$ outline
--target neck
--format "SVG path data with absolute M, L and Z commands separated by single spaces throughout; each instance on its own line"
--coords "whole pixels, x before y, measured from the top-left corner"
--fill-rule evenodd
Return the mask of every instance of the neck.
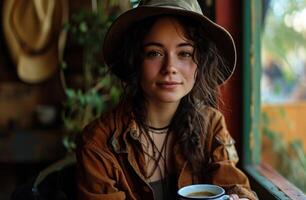
M 146 107 L 147 109 L 148 116 L 147 121 L 147 125 L 152 126 L 150 127 L 160 128 L 165 127 L 169 125 L 178 107 L 179 103 L 180 102 L 177 102 L 173 103 L 158 103 L 160 104 L 152 103 L 148 103 Z

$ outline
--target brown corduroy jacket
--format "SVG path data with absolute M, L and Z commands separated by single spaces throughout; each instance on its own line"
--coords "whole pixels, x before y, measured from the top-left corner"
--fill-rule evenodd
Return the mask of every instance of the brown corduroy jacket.
M 139 129 L 127 109 L 121 106 L 91 123 L 85 128 L 81 139 L 77 148 L 77 174 L 78 196 L 78 200 L 119 200 L 123 199 L 136 200 L 142 199 L 149 200 L 154 199 L 153 191 L 149 184 L 144 177 L 142 172 L 145 170 L 145 161 L 141 146 L 139 139 Z M 205 178 L 192 177 L 191 168 L 184 157 L 178 144 L 174 144 L 173 153 L 175 165 L 175 172 L 178 188 L 195 183 L 204 183 L 215 184 L 221 186 L 225 189 L 227 194 L 235 193 L 241 197 L 245 197 L 253 200 L 257 199 L 255 194 L 251 191 L 248 179 L 245 174 L 236 167 L 238 158 L 234 144 L 234 141 L 227 130 L 223 115 L 218 111 L 212 108 L 204 107 L 202 113 L 207 116 L 210 121 L 208 140 L 209 163 L 204 168 L 203 173 L 206 173 Z

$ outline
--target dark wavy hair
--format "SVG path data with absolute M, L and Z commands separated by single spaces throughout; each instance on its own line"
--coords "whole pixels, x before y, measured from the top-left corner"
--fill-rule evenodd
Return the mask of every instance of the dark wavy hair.
M 170 17 L 176 20 L 185 30 L 185 37 L 194 42 L 194 53 L 193 57 L 194 61 L 197 65 L 197 70 L 195 84 L 192 90 L 185 96 L 181 100 L 178 108 L 170 124 L 170 131 L 174 132 L 179 143 L 183 154 L 188 161 L 195 175 L 203 174 L 203 167 L 208 162 L 207 143 L 207 134 L 209 122 L 205 113 L 201 113 L 203 106 L 216 107 L 218 98 L 218 84 L 224 80 L 223 74 L 221 68 L 225 67 L 224 61 L 220 55 L 214 43 L 209 38 L 209 33 L 201 26 L 196 21 L 186 17 L 180 16 L 175 16 L 171 15 Z M 143 92 L 139 84 L 140 74 L 140 68 L 143 58 L 142 54 L 143 50 L 142 43 L 146 35 L 154 24 L 161 17 L 151 17 L 134 24 L 126 33 L 122 41 L 122 45 L 118 50 L 116 58 L 119 58 L 110 65 L 110 70 L 122 80 L 124 89 L 123 96 L 123 102 L 132 102 L 132 109 L 135 114 L 136 120 L 142 129 L 146 129 L 145 123 L 146 113 Z

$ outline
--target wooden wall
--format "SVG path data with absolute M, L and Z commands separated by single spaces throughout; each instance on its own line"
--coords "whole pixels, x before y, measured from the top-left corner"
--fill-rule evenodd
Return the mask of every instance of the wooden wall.
M 235 0 L 216 0 L 216 22 L 227 29 L 231 34 L 236 44 L 237 52 L 237 59 L 238 57 L 236 68 L 234 73 L 230 80 L 225 83 L 221 88 L 222 98 L 223 103 L 220 103 L 221 109 L 224 115 L 230 132 L 233 137 L 236 141 L 236 146 L 238 150 L 240 157 L 242 157 L 241 154 L 242 147 L 241 146 L 243 130 L 243 123 L 242 116 L 243 112 L 242 107 L 243 107 L 242 102 L 243 98 L 242 87 L 242 68 L 243 70 L 242 61 L 242 5 L 241 1 Z

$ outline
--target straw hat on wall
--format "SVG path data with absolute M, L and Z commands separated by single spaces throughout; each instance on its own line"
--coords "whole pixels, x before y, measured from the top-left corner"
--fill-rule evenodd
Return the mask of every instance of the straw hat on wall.
M 63 24 L 68 21 L 68 0 L 4 0 L 3 5 L 3 27 L 5 39 L 13 61 L 16 65 L 19 78 L 25 82 L 32 83 L 38 83 L 47 79 L 57 71 L 60 59 L 62 59 L 63 51 L 66 39 L 66 34 L 62 29 Z

